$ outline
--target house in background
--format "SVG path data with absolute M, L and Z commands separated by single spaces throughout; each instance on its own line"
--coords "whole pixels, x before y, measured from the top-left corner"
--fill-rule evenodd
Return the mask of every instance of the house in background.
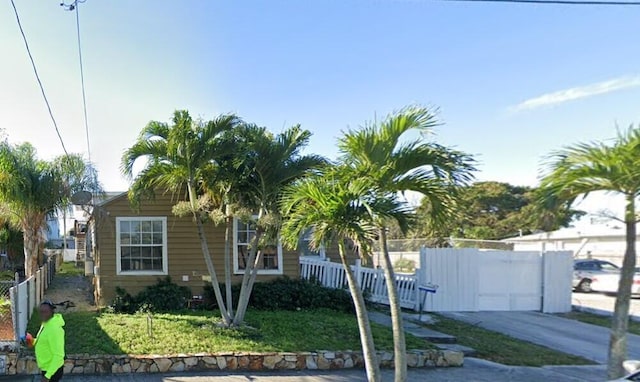
M 157 279 L 169 276 L 177 284 L 189 287 L 195 295 L 201 295 L 209 278 L 195 224 L 191 217 L 176 217 L 171 210 L 175 202 L 168 194 L 158 194 L 154 200 L 142 202 L 137 210 L 133 210 L 125 193 L 97 204 L 88 226 L 87 240 L 88 256 L 94 263 L 94 283 L 96 302 L 101 305 L 109 305 L 115 296 L 115 290 L 117 286 L 135 295 L 145 287 L 156 283 Z M 300 252 L 287 250 L 279 245 L 265 252 L 259 266 L 258 281 L 266 280 L 281 276 L 299 278 L 299 262 Z M 255 232 L 251 226 L 236 220 L 233 231 L 232 262 L 233 283 L 240 283 L 248 254 L 248 244 Z M 224 281 L 224 266 L 225 226 L 208 223 L 205 227 L 209 248 L 220 282 Z
M 516 251 L 539 250 L 543 248 L 547 250 L 570 250 L 574 252 L 574 258 L 595 258 L 610 261 L 615 264 L 621 265 L 626 245 L 625 230 L 621 224 L 589 224 L 573 227 L 564 228 L 554 231 L 515 237 L 502 240 L 513 244 Z M 637 240 L 637 250 L 640 250 L 640 240 Z

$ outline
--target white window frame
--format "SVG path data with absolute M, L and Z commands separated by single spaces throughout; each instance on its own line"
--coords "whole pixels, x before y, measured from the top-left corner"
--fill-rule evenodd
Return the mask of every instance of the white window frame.
M 155 275 L 168 275 L 168 257 L 167 234 L 167 216 L 144 216 L 142 217 L 116 217 L 116 274 L 124 276 Z M 163 271 L 147 270 L 149 271 L 139 270 L 130 271 L 126 270 L 124 272 L 121 268 L 121 240 L 120 223 L 127 221 L 162 221 L 163 228 L 162 232 L 163 236 L 162 255 L 163 267 Z
M 240 219 L 234 217 L 233 222 L 233 259 L 234 275 L 243 275 L 245 270 L 239 268 L 238 249 L 238 244 L 237 240 L 238 234 L 238 220 Z M 283 275 L 283 268 L 284 270 L 283 261 L 283 251 L 282 244 L 280 240 L 278 240 L 277 249 L 277 255 L 278 269 L 258 269 L 258 275 Z

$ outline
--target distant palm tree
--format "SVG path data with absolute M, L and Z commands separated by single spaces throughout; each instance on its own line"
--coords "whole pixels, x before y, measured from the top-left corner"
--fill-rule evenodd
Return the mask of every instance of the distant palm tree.
M 152 121 L 143 130 L 134 145 L 125 151 L 122 160 L 122 172 L 134 180 L 129 192 L 130 199 L 135 203 L 142 197 L 153 197 L 156 191 L 171 192 L 180 197 L 184 197 L 184 201 L 174 206 L 174 212 L 180 215 L 188 214 L 192 215 L 196 226 L 204 258 L 224 324 L 230 326 L 232 321 L 224 302 L 204 230 L 204 224 L 210 217 L 208 202 L 208 192 L 203 186 L 207 180 L 218 156 L 232 149 L 223 145 L 222 135 L 236 127 L 242 122 L 234 115 L 222 115 L 210 121 L 204 122 L 194 121 L 187 111 L 175 111 L 171 125 L 162 122 Z M 134 176 L 133 166 L 141 159 L 146 159 L 143 169 Z
M 287 129 L 276 135 L 271 134 L 264 128 L 248 124 L 234 130 L 239 142 L 237 147 L 238 155 L 244 159 L 236 168 L 236 195 L 240 195 L 237 202 L 245 210 L 257 214 L 256 233 L 250 249 L 243 275 L 238 305 L 233 322 L 237 327 L 243 323 L 250 296 L 258 273 L 258 265 L 261 260 L 263 243 L 277 244 L 279 228 L 280 212 L 279 205 L 284 189 L 305 176 L 312 170 L 326 164 L 325 158 L 312 154 L 302 155 L 302 151 L 308 144 L 311 134 L 308 130 L 303 130 L 297 125 Z
M 608 365 L 608 375 L 610 379 L 620 378 L 624 373 L 623 362 L 627 355 L 627 338 L 628 318 L 632 285 L 636 266 L 636 252 L 635 248 L 637 215 L 636 206 L 637 199 L 640 194 L 640 129 L 631 128 L 619 133 L 617 139 L 610 144 L 596 142 L 576 144 L 551 154 L 548 170 L 541 183 L 541 194 L 540 202 L 547 208 L 563 202 L 572 202 L 576 199 L 597 191 L 603 191 L 625 196 L 626 206 L 623 221 L 626 226 L 626 246 L 612 323 Z
M 356 130 L 350 130 L 341 137 L 338 144 L 341 154 L 341 159 L 352 172 L 351 178 L 367 177 L 373 181 L 376 198 L 385 199 L 394 198 L 397 194 L 412 191 L 422 194 L 429 206 L 429 219 L 436 224 L 443 222 L 455 212 L 454 205 L 453 187 L 467 183 L 472 178 L 473 160 L 466 154 L 420 138 L 404 139 L 411 130 L 422 134 L 429 133 L 431 128 L 437 125 L 434 114 L 425 107 L 407 107 L 379 122 L 374 122 Z M 393 325 L 394 344 L 395 382 L 407 381 L 406 347 L 400 306 L 393 267 L 389 254 L 387 242 L 388 219 L 384 219 L 381 215 L 374 217 L 384 261 L 384 271 Z M 415 222 L 412 211 L 398 216 L 399 229 L 406 232 Z
M 361 256 L 370 256 L 372 243 L 376 240 L 379 230 L 373 222 L 373 214 L 387 218 L 401 219 L 407 211 L 402 203 L 398 203 L 395 198 L 387 199 L 376 198 L 372 193 L 374 182 L 367 177 L 351 178 L 351 172 L 343 169 L 328 169 L 325 173 L 301 180 L 288 188 L 285 192 L 282 202 L 282 208 L 284 219 L 282 230 L 282 240 L 288 247 L 295 248 L 302 234 L 310 232 L 310 248 L 317 250 L 322 246 L 337 243 L 341 261 L 345 271 L 349 289 L 354 302 L 364 357 L 368 381 L 380 381 L 381 378 L 368 316 L 363 295 L 361 290 L 347 260 L 347 245 L 351 242 Z
M 25 273 L 28 278 L 37 272 L 39 255 L 43 253 L 44 247 L 44 234 L 47 228 L 47 217 L 52 215 L 61 202 L 63 186 L 60 175 L 50 163 L 37 159 L 35 148 L 29 144 L 14 146 L 3 140 L 0 144 L 0 213 L 16 227 L 22 229 L 24 240 L 25 264 Z

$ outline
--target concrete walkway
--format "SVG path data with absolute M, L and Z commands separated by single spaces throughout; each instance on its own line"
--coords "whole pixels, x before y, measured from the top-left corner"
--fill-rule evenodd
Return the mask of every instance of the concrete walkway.
M 605 364 L 607 360 L 607 352 L 609 341 L 609 329 L 605 327 L 583 323 L 578 321 L 536 312 L 474 312 L 472 313 L 446 313 L 445 316 L 487 329 L 506 334 L 512 337 L 531 342 L 570 354 L 581 356 L 601 364 Z M 640 336 L 629 334 L 629 359 L 640 359 Z
M 458 382 L 463 381 L 486 382 L 581 382 L 601 382 L 606 381 L 604 366 L 559 367 L 549 368 L 515 367 L 509 367 L 477 359 L 466 358 L 464 367 L 460 368 L 430 369 L 409 369 L 409 381 L 414 382 L 428 381 L 439 382 Z M 63 381 L 68 382 L 250 382 L 366 382 L 364 370 L 347 370 L 341 371 L 250 373 L 213 373 L 191 374 L 186 373 L 176 374 L 132 374 L 113 376 L 64 376 Z M 25 382 L 41 382 L 39 377 L 13 377 L 0 378 L 0 381 Z M 383 370 L 383 381 L 393 381 L 393 370 Z

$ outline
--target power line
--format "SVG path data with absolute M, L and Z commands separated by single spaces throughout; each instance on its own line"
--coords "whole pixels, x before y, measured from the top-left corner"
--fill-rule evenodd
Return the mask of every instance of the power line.
M 85 85 L 84 76 L 83 63 L 81 43 L 80 31 L 79 10 L 78 1 L 76 1 L 75 4 L 76 22 L 78 51 L 80 71 L 82 93 L 83 109 L 84 115 L 84 119 L 86 138 L 88 161 L 91 162 L 91 149 L 89 131 L 87 112 L 86 99 Z
M 10 0 L 14 11 L 18 26 L 24 42 L 31 64 L 39 86 L 49 114 L 56 132 L 65 154 L 68 155 L 68 153 L 61 135 L 56 121 L 53 115 L 51 107 L 47 97 L 42 83 L 38 73 L 34 59 L 31 53 L 29 45 L 23 29 L 19 15 L 14 0 Z
M 586 0 L 440 0 L 438 1 L 453 2 L 467 2 L 490 3 L 523 3 L 528 4 L 557 5 L 585 5 L 608 6 L 640 6 L 640 2 L 636 1 L 606 1 L 596 0 L 592 1 Z

